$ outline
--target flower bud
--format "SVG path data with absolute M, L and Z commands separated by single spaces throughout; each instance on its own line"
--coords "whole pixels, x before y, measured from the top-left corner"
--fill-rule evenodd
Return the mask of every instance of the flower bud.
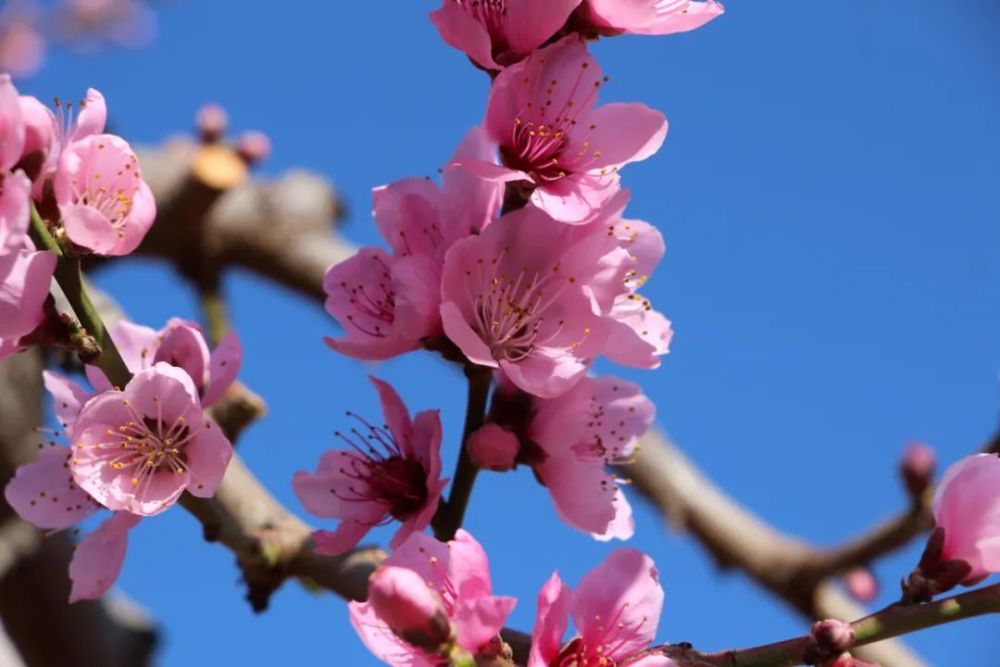
M 835 619 L 826 619 L 812 625 L 811 634 L 816 643 L 816 650 L 820 657 L 835 656 L 844 652 L 853 645 L 855 637 L 854 630 L 849 623 Z
M 473 463 L 479 467 L 496 471 L 506 471 L 513 468 L 520 447 L 518 438 L 495 423 L 488 423 L 472 434 L 467 443 L 468 451 Z
M 866 567 L 856 567 L 845 573 L 843 577 L 843 583 L 850 595 L 858 601 L 864 603 L 870 603 L 877 597 L 879 590 L 879 584 L 871 570 Z
M 451 634 L 450 624 L 440 595 L 434 590 L 414 571 L 406 568 L 382 565 L 374 572 L 369 581 L 369 603 L 375 612 L 397 636 L 414 646 L 436 654 L 450 642 Z
M 261 132 L 255 131 L 251 131 L 243 134 L 237 139 L 235 147 L 238 154 L 248 165 L 252 165 L 266 159 L 271 154 L 271 142 L 268 136 Z
M 834 659 L 823 664 L 823 667 L 879 667 L 879 664 L 865 661 L 855 658 L 849 653 L 845 652 L 838 656 Z
M 228 116 L 225 110 L 217 104 L 210 103 L 201 107 L 198 111 L 196 117 L 196 125 L 200 138 L 203 143 L 215 143 L 224 135 L 228 127 Z
M 924 443 L 914 442 L 907 446 L 900 462 L 900 474 L 911 498 L 916 501 L 920 500 L 923 495 L 929 487 L 934 475 L 936 466 L 936 458 L 934 450 Z

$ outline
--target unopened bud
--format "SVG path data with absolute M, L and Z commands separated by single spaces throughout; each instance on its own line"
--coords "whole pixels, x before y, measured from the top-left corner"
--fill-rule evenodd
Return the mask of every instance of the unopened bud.
M 256 131 L 250 131 L 241 135 L 237 140 L 235 148 L 238 154 L 249 166 L 264 160 L 270 155 L 272 146 L 269 138 L 266 134 Z
M 380 566 L 372 575 L 369 582 L 369 603 L 374 611 L 398 637 L 412 645 L 432 653 L 438 653 L 451 642 L 451 627 L 440 595 L 427 584 L 420 575 L 410 569 L 392 566 Z
M 517 436 L 496 424 L 491 422 L 482 427 L 471 435 L 466 445 L 471 459 L 477 467 L 497 471 L 507 471 L 514 467 L 520 446 Z
M 855 636 L 853 628 L 849 623 L 835 619 L 827 619 L 817 622 L 812 626 L 811 635 L 816 643 L 816 650 L 819 657 L 837 656 L 850 648 L 854 643 Z
M 880 667 L 877 663 L 861 660 L 854 657 L 849 653 L 845 652 L 835 658 L 834 659 L 823 664 L 823 667 Z
M 929 487 L 934 476 L 936 465 L 936 458 L 934 450 L 924 443 L 914 442 L 907 446 L 900 463 L 900 473 L 910 497 L 916 501 L 920 500 Z
M 878 582 L 870 569 L 866 567 L 856 567 L 846 572 L 843 577 L 843 582 L 845 587 L 851 596 L 860 602 L 865 603 L 870 603 L 877 597 L 879 590 Z
M 217 143 L 225 133 L 228 127 L 228 116 L 225 110 L 217 104 L 209 103 L 201 107 L 198 111 L 196 117 L 196 127 L 202 142 L 207 143 Z

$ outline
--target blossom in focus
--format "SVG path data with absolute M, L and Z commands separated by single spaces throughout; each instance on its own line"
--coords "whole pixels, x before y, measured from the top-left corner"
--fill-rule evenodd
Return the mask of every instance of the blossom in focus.
M 581 0 L 546 0 L 542 2 L 535 0 L 443 0 L 441 8 L 430 13 L 430 17 L 445 42 L 467 54 L 476 64 L 487 70 L 498 70 L 522 59 L 540 47 L 561 29 Z
M 310 513 L 323 518 L 337 519 L 341 522 L 335 531 L 318 530 L 314 534 L 317 553 L 336 555 L 350 550 L 374 527 L 396 521 L 403 522 L 390 544 L 395 548 L 412 534 L 420 532 L 430 523 L 447 480 L 441 478 L 440 450 L 442 435 L 438 410 L 421 411 L 411 420 L 406 407 L 394 389 L 383 381 L 371 378 L 382 404 L 385 425 L 376 425 L 348 412 L 359 424 L 346 433 L 337 431 L 337 436 L 348 448 L 344 450 L 331 450 L 323 454 L 315 473 L 297 472 L 293 479 L 293 488 L 301 503 Z
M 579 13 L 581 23 L 585 25 L 587 30 L 601 34 L 612 35 L 627 33 L 650 35 L 665 35 L 690 31 L 700 27 L 724 13 L 723 4 L 714 0 L 585 0 Z
M 586 574 L 575 589 L 568 588 L 555 572 L 539 593 L 528 667 L 561 667 L 567 665 L 616 665 L 647 648 L 655 636 L 662 608 L 664 596 L 656 567 L 650 557 L 631 549 L 620 549 L 611 553 L 604 562 Z M 652 655 L 627 663 L 637 667 L 671 667 L 676 663 L 664 656 Z M 567 642 L 562 641 L 572 616 L 577 634 Z
M 569 390 L 585 373 L 592 360 L 604 351 L 610 323 L 605 316 L 623 289 L 630 262 L 629 254 L 600 230 L 577 239 L 576 227 L 559 223 L 539 209 L 528 206 L 508 214 L 477 236 L 472 236 L 455 243 L 446 255 L 441 283 L 442 301 L 441 312 L 445 334 L 475 364 L 502 369 L 506 376 L 523 391 L 542 397 L 555 397 Z
M 613 103 L 596 107 L 598 92 L 607 79 L 579 36 L 570 35 L 502 71 L 495 79 L 490 93 L 484 125 L 488 138 L 498 146 L 503 167 L 488 160 L 465 159 L 457 161 L 485 179 L 505 182 L 526 181 L 532 203 L 559 221 L 576 224 L 591 221 L 619 189 L 619 168 L 625 164 L 646 159 L 657 151 L 666 137 L 667 122 L 663 114 L 639 103 Z
M 441 187 L 428 179 L 408 178 L 373 190 L 373 217 L 392 253 L 373 247 L 363 248 L 351 258 L 329 268 L 324 278 L 326 309 L 344 328 L 344 337 L 324 339 L 332 349 L 351 357 L 369 360 L 384 359 L 417 349 L 428 339 L 440 335 L 441 266 L 446 252 L 456 241 L 482 230 L 494 220 L 502 200 L 503 184 L 481 180 L 458 166 L 444 169 Z M 457 150 L 454 159 L 489 159 L 493 150 L 479 128 L 469 132 Z
M 193 381 L 183 369 L 160 361 L 136 374 L 123 389 L 106 391 L 88 400 L 81 409 L 69 434 L 73 454 L 70 460 L 70 470 L 77 485 L 107 508 L 144 516 L 157 515 L 174 503 L 185 490 L 198 497 L 211 497 L 221 481 L 232 455 L 232 447 L 218 426 L 203 416 L 203 408 Z
M 383 562 L 382 567 L 406 568 L 415 572 L 429 590 L 438 596 L 444 609 L 456 645 L 475 656 L 496 639 L 516 601 L 512 598 L 493 595 L 487 557 L 483 549 L 469 533 L 460 529 L 453 540 L 445 544 L 423 534 L 414 534 L 405 541 Z M 365 644 L 376 657 L 395 667 L 430 667 L 449 664 L 442 656 L 411 644 L 394 633 L 386 619 L 380 616 L 376 605 L 370 599 L 364 603 L 350 602 L 349 609 L 351 623 Z
M 441 595 L 412 569 L 389 565 L 381 565 L 370 577 L 368 589 L 368 602 L 375 614 L 398 637 L 412 645 L 430 651 L 435 651 L 447 644 L 451 636 L 451 628 Z
M 1000 457 L 996 454 L 977 454 L 965 458 L 952 465 L 944 474 L 934 496 L 932 507 L 936 523 L 944 532 L 944 540 L 939 558 L 939 562 L 960 561 L 968 564 L 970 570 L 960 583 L 970 586 L 992 573 L 1000 572 Z

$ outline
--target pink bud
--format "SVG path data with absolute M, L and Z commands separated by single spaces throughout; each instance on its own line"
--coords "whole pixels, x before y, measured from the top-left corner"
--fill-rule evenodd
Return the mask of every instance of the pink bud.
M 498 471 L 507 471 L 514 467 L 520 446 L 517 437 L 497 424 L 492 422 L 485 425 L 471 435 L 467 443 L 468 450 L 472 460 L 478 467 Z
M 878 582 L 869 568 L 865 567 L 856 567 L 845 573 L 843 577 L 843 582 L 850 595 L 860 602 L 865 603 L 870 603 L 877 597 L 879 590 Z
M 246 163 L 251 165 L 264 160 L 271 154 L 271 142 L 268 136 L 262 132 L 254 131 L 249 131 L 240 136 L 236 143 L 236 149 L 238 154 Z
M 374 572 L 369 581 L 369 603 L 375 612 L 397 636 L 412 645 L 430 652 L 437 652 L 450 641 L 451 633 L 450 624 L 440 595 L 414 571 L 407 568 L 383 565 Z
M 834 659 L 824 664 L 823 667 L 879 667 L 879 664 L 858 659 L 845 652 Z
M 205 143 L 216 143 L 225 133 L 228 126 L 228 116 L 226 112 L 220 105 L 213 103 L 207 103 L 198 110 L 196 117 L 196 126 L 201 139 Z
M 826 619 L 812 625 L 811 634 L 816 643 L 816 649 L 820 656 L 835 656 L 841 654 L 853 645 L 855 638 L 854 630 L 849 623 L 835 619 Z
M 936 458 L 934 450 L 924 443 L 915 442 L 908 445 L 902 457 L 900 464 L 900 473 L 909 494 L 915 500 L 919 500 L 929 487 L 934 475 L 936 466 Z

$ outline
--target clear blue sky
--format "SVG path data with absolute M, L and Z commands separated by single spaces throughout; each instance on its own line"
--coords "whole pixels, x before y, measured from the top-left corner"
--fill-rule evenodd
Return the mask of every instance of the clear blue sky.
M 908 0 L 779 3 L 730 1 L 728 14 L 701 31 L 676 37 L 607 39 L 594 49 L 612 80 L 603 99 L 644 102 L 667 113 L 672 128 L 661 154 L 623 173 L 634 194 L 630 213 L 658 224 L 668 243 L 667 256 L 647 292 L 676 325 L 673 351 L 657 372 L 625 374 L 642 382 L 659 407 L 661 422 L 715 481 L 779 527 L 818 543 L 834 543 L 898 509 L 904 500 L 893 475 L 899 451 L 909 439 L 926 439 L 947 462 L 973 449 L 996 426 L 1000 361 L 1000 6 L 993 0 L 948 3 Z M 158 40 L 147 51 L 80 56 L 54 53 L 45 71 L 20 87 L 44 98 L 78 99 L 89 84 L 105 92 L 117 130 L 134 142 L 154 142 L 188 125 L 197 106 L 212 99 L 227 107 L 237 129 L 265 129 L 276 146 L 265 173 L 301 165 L 331 177 L 351 207 L 344 233 L 357 244 L 377 241 L 368 213 L 370 188 L 404 176 L 431 174 L 483 112 L 488 81 L 440 40 L 425 15 L 437 3 L 388 0 L 325 3 L 285 0 L 274 3 L 163 2 Z M 179 509 L 144 524 L 134 535 L 122 577 L 121 588 L 154 611 L 165 627 L 163 665 L 375 664 L 349 628 L 344 603 L 288 585 L 260 617 L 244 604 L 229 553 L 203 543 L 194 522 Z M 362 365 L 336 356 L 320 343 L 335 327 L 318 309 L 250 276 L 235 274 L 226 283 L 247 353 L 243 379 L 267 398 L 272 414 L 244 436 L 240 452 L 282 499 L 298 509 L 288 480 L 332 445 L 343 408 L 378 415 Z M 649 552 L 660 566 L 667 593 L 660 638 L 712 649 L 770 641 L 803 631 L 803 623 L 738 575 L 719 575 L 692 541 L 665 533 L 659 516 L 639 505 L 635 546 Z M 511 623 L 526 629 L 533 621 L 535 592 L 555 567 L 572 583 L 610 549 L 562 526 L 529 472 L 484 476 L 471 504 L 468 526 L 490 551 L 496 590 L 521 598 Z M 163 267 L 130 262 L 105 273 L 100 280 L 138 320 L 157 326 L 173 314 L 196 315 L 194 300 Z M 413 408 L 442 407 L 450 461 L 461 422 L 460 380 L 426 353 L 378 366 L 378 375 L 396 384 Z M 933 665 L 995 666 L 998 623 L 994 617 L 915 635 L 911 642 Z M 918 554 L 912 549 L 879 565 L 887 603 Z

